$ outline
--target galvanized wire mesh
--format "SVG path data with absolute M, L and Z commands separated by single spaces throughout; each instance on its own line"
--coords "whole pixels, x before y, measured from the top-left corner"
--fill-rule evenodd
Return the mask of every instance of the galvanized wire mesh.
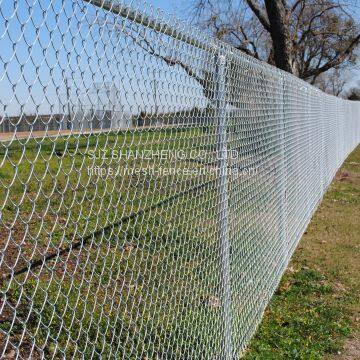
M 360 140 L 360 105 L 326 95 L 294 77 L 254 60 L 203 34 L 142 4 L 102 0 L 2 0 L 0 4 L 0 148 L 1 214 L 0 353 L 2 357 L 25 359 L 51 358 L 198 359 L 238 358 L 253 334 L 289 260 L 316 207 L 339 166 Z

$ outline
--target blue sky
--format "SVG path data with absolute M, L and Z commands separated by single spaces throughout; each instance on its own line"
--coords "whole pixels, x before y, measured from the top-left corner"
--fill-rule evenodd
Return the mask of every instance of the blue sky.
M 111 95 L 113 103 L 118 104 L 127 112 L 137 113 L 145 108 L 151 113 L 157 106 L 164 111 L 175 110 L 180 103 L 190 106 L 204 106 L 204 99 L 197 84 L 183 74 L 175 67 L 169 68 L 160 61 L 156 62 L 148 58 L 141 64 L 136 57 L 140 55 L 144 57 L 140 50 L 133 51 L 131 56 L 126 53 L 126 40 L 123 32 L 101 31 L 98 25 L 88 25 L 96 19 L 96 10 L 87 4 L 84 12 L 78 2 L 70 0 L 20 0 L 16 2 L 11 0 L 0 0 L 0 114 L 17 115 L 22 112 L 35 113 L 64 112 L 69 101 L 76 106 L 90 104 L 106 109 L 109 101 L 106 97 L 106 87 L 109 83 L 117 91 Z M 190 0 L 147 0 L 148 3 L 187 22 L 189 15 Z M 190 49 L 185 49 L 177 55 L 186 56 L 185 62 L 191 61 Z M 185 90 L 181 95 L 178 90 L 186 88 L 193 93 L 191 104 Z M 351 74 L 353 81 L 360 79 L 359 68 Z M 70 97 L 66 95 L 66 82 L 70 82 Z M 96 91 L 99 85 L 103 87 L 101 96 Z M 179 44 L 167 44 L 176 51 Z M 166 76 L 171 76 L 173 86 L 166 80 Z M 157 94 L 154 98 L 154 86 L 158 87 Z M 187 78 L 185 85 L 180 82 Z M 131 89 L 130 96 L 127 89 Z
M 139 47 L 129 44 L 129 39 L 122 29 L 123 19 L 119 17 L 104 17 L 106 13 L 88 4 L 70 0 L 18 0 L 17 2 L 0 0 L 0 113 L 4 116 L 16 116 L 22 113 L 31 114 L 67 113 L 69 107 L 88 110 L 95 109 L 112 110 L 134 114 L 144 110 L 152 114 L 155 108 L 163 112 L 179 110 L 179 104 L 183 107 L 204 106 L 204 99 L 200 87 L 190 78 L 185 75 L 187 85 L 184 84 L 182 71 L 175 67 L 169 67 L 163 62 L 142 51 Z M 165 2 L 153 4 L 157 7 L 164 6 L 167 12 L 173 12 L 177 9 Z M 188 86 L 187 92 L 194 91 L 194 96 L 186 100 L 187 93 L 181 90 Z M 177 50 L 175 45 L 166 40 L 168 49 Z M 187 63 L 191 62 L 191 55 L 184 50 L 183 55 L 188 54 Z M 114 30 L 114 22 L 119 30 Z M 160 44 L 157 39 L 153 44 Z M 157 86 L 156 96 L 154 90 Z
M 164 11 L 175 15 L 181 19 L 183 20 L 187 20 L 187 11 L 185 11 L 191 4 L 191 2 L 186 0 L 149 0 L 147 2 L 155 7 L 160 9 Z

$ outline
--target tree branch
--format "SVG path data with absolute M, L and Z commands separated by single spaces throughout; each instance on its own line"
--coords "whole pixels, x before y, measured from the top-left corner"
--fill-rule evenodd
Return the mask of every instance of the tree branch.
M 295 11 L 299 4 L 303 2 L 303 0 L 298 0 L 292 5 L 294 6 L 292 6 L 290 11 L 293 12 Z
M 187 75 L 193 79 L 201 85 L 203 89 L 204 96 L 210 100 L 214 99 L 213 98 L 213 93 L 211 89 L 211 82 L 205 78 L 198 76 L 194 70 L 191 67 L 180 60 L 167 56 L 160 54 L 160 52 L 156 51 L 147 38 L 145 34 L 141 34 L 137 31 L 135 36 L 131 30 L 124 28 L 123 30 L 133 41 L 137 45 L 149 54 L 164 61 L 168 66 L 174 66 L 178 65 L 180 67 L 185 71 Z
M 231 30 L 230 32 L 240 43 L 239 45 L 235 46 L 235 48 L 242 51 L 247 54 L 256 58 L 257 59 L 259 59 L 259 56 L 256 45 L 251 39 L 250 41 L 243 27 L 242 26 L 238 26 L 239 29 L 244 39 L 244 40 L 241 39 L 235 30 Z M 249 44 L 253 47 L 253 52 L 249 49 L 247 48 L 245 44 Z
M 303 79 L 307 79 L 314 76 L 318 76 L 319 74 L 339 65 L 346 59 L 346 57 L 350 55 L 353 50 L 358 44 L 360 41 L 360 35 L 358 35 L 358 36 L 354 38 L 346 49 L 340 53 L 334 58 L 330 60 L 325 64 L 321 67 L 309 70 L 303 74 Z
M 259 5 L 256 0 L 246 0 L 247 3 L 250 8 L 256 16 L 264 28 L 269 32 L 270 32 L 270 23 L 268 18 L 266 14 L 263 10 Z
M 319 13 L 318 13 L 312 17 L 309 21 L 307 28 L 302 34 L 300 39 L 298 43 L 300 44 L 305 39 L 306 35 L 310 33 L 312 30 L 312 25 L 317 18 L 321 18 L 325 13 L 326 12 L 338 7 L 340 7 L 336 5 L 332 5 L 325 9 L 324 9 Z

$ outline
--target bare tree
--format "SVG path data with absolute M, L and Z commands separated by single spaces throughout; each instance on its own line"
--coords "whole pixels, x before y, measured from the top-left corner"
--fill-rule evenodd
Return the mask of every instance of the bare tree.
M 356 101 L 360 101 L 360 81 L 359 81 L 356 86 L 352 87 L 348 92 L 347 95 L 347 99 L 349 100 Z
M 360 41 L 359 24 L 352 15 L 350 5 L 334 0 L 265 0 L 261 2 L 257 0 L 195 0 L 193 11 L 197 23 L 209 30 L 217 37 L 229 43 L 238 49 L 254 57 L 268 62 L 282 69 L 298 76 L 315 84 L 320 75 L 331 69 L 339 69 L 355 61 L 355 50 Z
M 317 78 L 314 84 L 316 86 L 325 92 L 332 95 L 339 96 L 344 93 L 344 89 L 346 84 L 348 80 L 347 76 L 345 76 L 343 70 L 342 72 L 339 68 L 335 68 L 321 74 Z
M 344 85 L 340 76 L 336 76 L 342 68 L 354 63 L 356 59 L 356 49 L 360 41 L 359 25 L 350 12 L 351 7 L 336 0 L 265 0 L 261 3 L 257 0 L 194 0 L 194 14 L 199 24 L 214 34 L 217 38 L 226 42 L 249 55 L 274 65 L 314 84 L 333 94 L 339 94 Z M 204 95 L 209 101 L 213 102 L 214 84 L 214 76 L 213 71 L 199 68 L 190 63 L 188 59 L 180 57 L 173 52 L 161 45 L 162 41 L 156 41 L 151 37 L 158 34 L 157 30 L 149 30 L 141 20 L 139 25 L 125 20 L 119 23 L 116 19 L 116 15 L 122 12 L 122 8 L 108 0 L 81 0 L 105 9 L 115 16 L 114 20 L 97 18 L 97 22 L 108 28 L 116 28 L 119 34 L 124 33 L 134 44 L 153 57 L 165 63 L 170 67 L 179 67 L 202 87 Z M 236 106 L 239 98 L 228 94 L 227 102 Z

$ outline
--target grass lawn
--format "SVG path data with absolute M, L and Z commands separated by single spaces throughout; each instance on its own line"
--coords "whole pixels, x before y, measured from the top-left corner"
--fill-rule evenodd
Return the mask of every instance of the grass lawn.
M 1 270 L 0 287 L 0 350 L 18 349 L 21 356 L 55 358 L 191 359 L 212 358 L 221 356 L 223 336 L 221 265 L 219 242 L 220 224 L 218 180 L 216 173 L 209 171 L 200 174 L 191 170 L 208 170 L 214 167 L 217 137 L 215 127 L 191 127 L 67 136 L 63 138 L 23 139 L 10 144 L 0 143 L 0 205 L 1 213 L 0 230 Z M 347 291 L 359 285 L 353 276 L 343 273 L 344 269 L 354 271 L 347 254 L 355 255 L 351 241 L 359 228 L 354 215 L 359 202 L 359 155 L 346 163 L 346 171 L 332 187 L 305 238 L 306 244 L 286 274 L 247 357 L 269 359 L 295 358 L 316 359 L 324 352 L 337 352 L 342 338 L 351 333 L 351 310 L 355 309 L 355 292 Z M 283 258 L 283 250 L 278 241 L 281 222 L 278 209 L 281 201 L 279 149 L 271 136 L 250 152 L 237 141 L 230 142 L 232 148 L 244 149 L 235 166 L 266 165 L 258 176 L 247 175 L 229 180 L 229 208 L 232 273 L 232 304 L 234 311 L 234 347 L 238 350 L 250 335 L 257 318 L 254 314 L 261 313 L 278 278 L 278 262 Z M 206 161 L 194 161 L 190 157 L 174 160 L 171 156 L 143 158 L 121 156 L 113 151 L 120 149 L 123 155 L 133 151 L 206 151 Z M 169 173 L 108 173 L 103 174 L 89 173 L 88 169 L 97 167 L 107 170 L 165 168 L 187 169 L 188 176 Z M 340 262 L 336 273 L 335 261 Z M 339 240 L 346 234 L 348 240 Z M 235 140 L 243 138 L 235 134 Z
M 103 358 L 122 357 L 128 359 L 157 356 L 171 358 L 181 356 L 194 356 L 220 349 L 219 337 L 210 337 L 208 332 L 214 333 L 219 326 L 220 307 L 209 305 L 211 299 L 218 299 L 219 283 L 217 231 L 218 224 L 216 183 L 212 174 L 181 176 L 170 174 L 141 175 L 133 174 L 101 176 L 88 173 L 88 168 L 97 166 L 108 169 L 161 167 L 195 169 L 205 165 L 190 161 L 177 161 L 152 156 L 148 159 L 131 157 L 120 159 L 111 150 L 121 149 L 124 154 L 132 150 L 210 150 L 216 139 L 214 132 L 195 127 L 187 129 L 177 129 L 67 137 L 62 139 L 22 140 L 0 148 L 2 164 L 0 168 L 1 189 L 0 193 L 2 214 L 0 228 L 0 245 L 3 253 L 1 264 L 1 291 L 0 352 L 6 347 L 20 350 L 22 356 L 54 358 Z M 200 328 L 203 335 L 200 339 L 194 324 Z M 21 273 L 14 276 L 13 271 Z
M 276 293 L 266 311 L 265 316 L 245 355 L 244 359 L 307 359 L 360 359 L 360 336 L 359 332 L 360 320 L 360 146 L 349 156 L 336 176 L 314 216 L 293 257 Z

